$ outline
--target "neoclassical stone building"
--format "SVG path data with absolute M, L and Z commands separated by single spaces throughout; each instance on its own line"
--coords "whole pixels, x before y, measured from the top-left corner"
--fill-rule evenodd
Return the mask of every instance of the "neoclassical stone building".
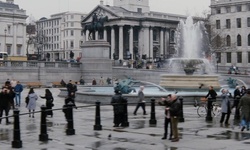
M 83 23 L 83 27 L 87 24 L 92 22 L 92 18 L 94 14 L 101 16 L 108 16 L 109 21 L 104 23 L 104 30 L 100 33 L 96 32 L 94 37 L 108 41 L 111 45 L 110 54 L 110 59 L 118 59 L 122 60 L 127 59 L 131 55 L 133 60 L 137 57 L 150 60 L 158 58 L 168 58 L 172 56 L 175 52 L 174 47 L 175 42 L 174 37 L 175 31 L 178 24 L 181 19 L 186 19 L 186 16 L 157 12 L 150 11 L 149 0 L 114 0 L 113 2 L 114 6 L 104 5 L 102 0 L 101 0 L 101 4 L 95 7 L 86 17 L 82 22 Z M 85 33 L 84 41 L 89 40 L 88 37 L 89 32 L 88 29 Z
M 209 19 L 210 23 L 215 25 L 212 29 L 213 33 L 217 33 L 219 35 L 212 35 L 217 37 L 217 41 L 221 41 L 221 43 L 216 43 L 219 45 L 219 49 L 215 49 L 216 54 L 218 58 L 218 62 L 221 66 L 225 66 L 227 67 L 233 65 L 247 69 L 250 63 L 250 0 L 211 0 L 211 15 Z
M 26 11 L 22 9 L 20 9 L 18 5 L 14 4 L 14 0 L 6 0 L 6 2 L 4 2 L 0 1 L 0 51 L 3 52 L 7 52 L 9 56 L 26 56 L 26 17 L 27 19 Z

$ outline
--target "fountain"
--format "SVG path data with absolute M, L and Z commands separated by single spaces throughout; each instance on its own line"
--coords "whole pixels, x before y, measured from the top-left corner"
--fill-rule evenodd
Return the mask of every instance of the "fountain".
M 207 86 L 212 85 L 215 89 L 219 89 L 220 85 L 218 81 L 218 76 L 213 74 L 213 68 L 210 62 L 210 52 L 209 39 L 203 22 L 193 23 L 192 17 L 188 17 L 186 21 L 180 21 L 177 30 L 175 40 L 176 38 L 176 43 L 175 52 L 174 58 L 169 59 L 169 67 L 168 65 L 169 74 L 165 74 L 161 75 L 160 85 L 167 89 L 183 89 L 188 90 L 197 89 L 200 85 Z

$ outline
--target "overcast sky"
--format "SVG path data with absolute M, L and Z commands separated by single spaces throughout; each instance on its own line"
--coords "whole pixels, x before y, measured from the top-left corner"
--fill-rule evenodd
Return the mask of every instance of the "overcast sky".
M 15 4 L 18 4 L 20 8 L 26 10 L 26 14 L 29 16 L 32 15 L 36 20 L 40 19 L 42 17 L 50 17 L 51 14 L 53 14 L 66 11 L 77 11 L 85 13 L 89 13 L 93 8 L 100 3 L 100 0 L 14 0 Z M 196 15 L 201 14 L 205 10 L 209 10 L 210 0 L 149 0 L 150 6 L 150 10 L 153 11 L 171 13 L 175 14 L 190 15 Z M 113 5 L 113 0 L 104 0 L 104 4 Z M 4 1 L 6 0 L 1 0 Z

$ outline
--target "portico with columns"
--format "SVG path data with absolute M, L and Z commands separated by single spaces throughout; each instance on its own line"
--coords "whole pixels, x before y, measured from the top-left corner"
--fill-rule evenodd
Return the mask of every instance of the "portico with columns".
M 115 6 L 110 6 L 101 4 L 97 6 L 90 12 L 82 22 L 83 26 L 86 24 L 91 22 L 93 14 L 95 13 L 100 16 L 108 16 L 109 21 L 104 23 L 104 29 L 100 33 L 96 32 L 91 36 L 96 40 L 104 40 L 110 43 L 111 46 L 110 51 L 110 59 L 123 60 L 133 59 L 132 60 L 140 58 L 140 59 L 153 60 L 159 58 L 168 58 L 172 56 L 174 51 L 173 49 L 175 42 L 170 40 L 171 32 L 175 30 L 180 20 L 187 18 L 184 16 L 172 15 L 164 13 L 154 12 L 147 11 L 147 9 L 143 12 L 134 12 L 130 10 L 126 10 L 127 6 L 123 8 L 123 5 Z M 87 31 L 84 33 L 86 37 L 84 39 L 88 40 L 89 36 L 89 31 Z M 117 5 L 117 3 L 113 3 Z

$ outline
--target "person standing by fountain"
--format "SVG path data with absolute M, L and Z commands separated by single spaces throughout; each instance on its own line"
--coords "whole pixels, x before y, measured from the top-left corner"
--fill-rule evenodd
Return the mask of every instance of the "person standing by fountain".
M 213 86 L 209 86 L 209 90 L 207 95 L 204 97 L 207 98 L 210 96 L 211 96 L 212 100 L 216 101 L 216 98 L 217 94 L 215 90 L 214 91 Z
M 228 122 L 229 120 L 231 112 L 230 101 L 229 97 L 230 99 L 231 95 L 227 89 L 222 89 L 222 96 L 221 94 L 222 101 L 221 108 L 222 116 L 221 114 L 220 124 L 222 125 L 224 121 L 225 115 L 227 115 L 225 122 L 225 123 L 226 126 L 230 124 Z
M 125 105 L 124 105 L 127 101 L 127 99 L 123 97 L 120 91 L 116 89 L 114 92 L 116 93 L 114 94 L 116 95 L 112 96 L 111 104 L 113 105 L 114 117 L 114 126 L 112 127 L 119 127 L 120 123 L 121 124 L 121 126 L 124 121 L 125 109 Z
M 147 115 L 145 108 L 144 93 L 143 94 L 144 86 L 140 86 L 140 89 L 138 93 L 138 97 L 139 99 L 136 107 L 133 114 L 136 115 L 137 115 L 137 110 L 140 108 L 138 107 L 142 107 L 143 111 L 143 115 Z
M 241 127 L 242 125 L 241 131 L 245 131 L 244 130 L 247 126 L 247 130 L 249 130 L 250 118 L 250 89 L 247 89 L 247 91 L 245 95 L 246 96 L 243 96 L 240 100 L 238 107 L 238 109 L 241 109 Z
M 171 94 L 170 97 L 170 103 L 171 103 L 170 107 L 167 107 L 166 110 L 170 112 L 171 123 L 173 135 L 174 136 L 172 140 L 170 141 L 174 142 L 178 142 L 179 141 L 178 130 L 178 120 L 179 122 L 178 116 L 180 115 L 181 111 L 181 105 L 176 95 L 175 94 Z
M 165 114 L 164 129 L 164 134 L 162 138 L 162 140 L 166 139 L 168 134 L 168 126 L 170 123 L 170 131 L 169 140 L 172 140 L 172 134 L 173 136 L 172 132 L 172 128 L 170 114 L 169 110 L 166 110 L 166 108 L 170 107 L 170 102 L 171 96 L 170 93 L 167 97 L 167 99 L 163 98 L 162 97 L 162 101 L 159 101 L 158 104 L 162 106 L 165 106 Z

